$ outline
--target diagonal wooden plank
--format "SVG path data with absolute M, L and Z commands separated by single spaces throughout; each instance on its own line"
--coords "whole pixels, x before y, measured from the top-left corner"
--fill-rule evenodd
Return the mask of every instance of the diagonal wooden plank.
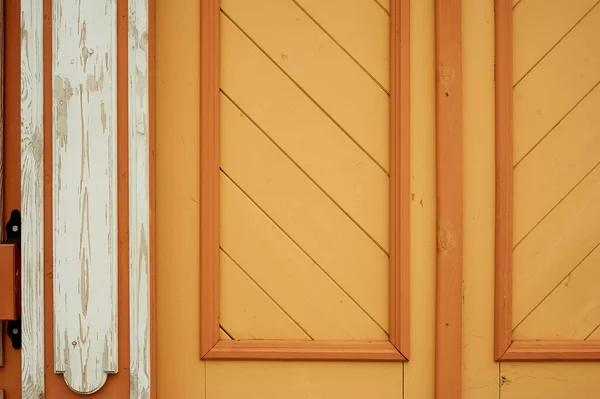
M 220 339 L 223 340 L 230 340 L 232 339 L 223 328 L 222 326 L 220 329 Z
M 386 330 L 389 316 L 389 281 L 388 272 L 389 258 L 325 195 L 256 127 L 226 98 L 222 97 L 221 105 L 222 119 L 221 139 L 222 151 L 221 164 L 224 171 L 301 247 L 355 300 Z M 388 190 L 380 190 L 383 201 L 386 197 Z
M 518 162 L 533 148 L 588 91 L 600 80 L 600 42 L 588 39 L 592 37 L 600 37 L 600 7 L 596 7 L 532 72 L 514 88 L 514 161 Z
M 387 334 L 361 309 L 324 273 L 258 208 L 225 176 L 221 174 L 221 247 L 237 262 L 243 265 L 248 274 L 316 340 L 374 340 L 387 339 Z
M 585 260 L 572 272 L 544 300 L 513 332 L 514 339 L 558 339 L 583 340 L 600 322 L 600 298 L 598 294 L 600 290 L 600 248 L 598 245 Z
M 555 0 L 551 1 L 545 0 L 527 0 L 515 8 L 513 18 L 514 40 L 514 71 L 513 78 L 515 83 L 521 80 L 526 73 L 559 42 L 599 0 Z
M 374 0 L 376 3 L 389 13 L 390 5 L 390 0 Z
M 389 15 L 374 0 L 294 0 L 317 24 L 369 74 L 389 93 Z
M 220 263 L 221 303 L 220 323 L 228 328 L 226 332 L 237 339 L 280 339 L 303 340 L 310 338 L 282 308 L 254 281 L 226 254 L 221 250 Z
M 600 212 L 596 211 L 600 200 L 600 167 L 596 167 L 577 188 L 532 231 L 514 250 L 513 283 L 513 326 L 517 326 L 525 317 L 595 246 L 600 240 Z
M 600 324 L 597 326 L 596 326 L 595 330 L 591 332 L 591 333 L 587 338 L 587 340 L 600 340 Z
M 221 32 L 223 44 L 222 52 L 221 83 L 222 90 L 238 104 L 277 144 L 287 154 L 360 226 L 387 252 L 389 247 L 388 202 L 389 178 L 383 171 L 346 137 L 342 131 L 324 114 L 226 18 L 222 18 Z
M 222 9 L 269 57 L 272 61 L 288 74 L 291 78 L 385 170 L 389 169 L 389 96 L 330 38 L 300 9 L 291 1 L 255 0 L 251 2 L 244 0 L 222 0 Z M 388 37 L 379 37 L 388 44 Z
M 520 163 L 514 168 L 514 242 L 518 243 L 600 160 L 600 155 L 597 150 L 600 146 L 600 114 L 598 110 L 600 106 L 600 86 L 596 86 L 594 90 Z

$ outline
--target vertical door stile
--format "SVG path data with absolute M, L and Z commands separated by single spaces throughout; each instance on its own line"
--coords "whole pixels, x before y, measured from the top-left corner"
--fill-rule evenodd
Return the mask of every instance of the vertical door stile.
M 22 398 L 41 398 L 45 396 L 44 381 L 44 225 L 44 180 L 43 163 L 44 159 L 43 108 L 43 0 L 21 0 L 21 7 L 21 193 L 22 233 L 21 258 L 21 272 L 22 360 Z
M 148 0 L 129 0 L 128 5 L 128 145 L 129 191 L 129 269 L 130 291 L 129 295 L 130 317 L 130 373 L 131 377 L 130 398 L 150 398 L 151 357 L 151 347 L 150 332 L 151 326 L 150 248 L 151 244 L 150 231 L 150 160 L 149 69 L 149 7 Z

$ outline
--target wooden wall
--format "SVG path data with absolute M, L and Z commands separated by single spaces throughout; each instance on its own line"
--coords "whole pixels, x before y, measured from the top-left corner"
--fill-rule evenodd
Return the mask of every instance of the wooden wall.
M 418 293 L 411 300 L 411 362 L 405 365 L 397 363 L 305 362 L 199 362 L 198 211 L 199 13 L 197 2 L 188 0 L 166 1 L 158 0 L 157 5 L 157 189 L 158 355 L 158 397 L 209 398 L 299 397 L 327 398 L 332 396 L 394 398 L 402 397 L 403 389 L 408 397 L 433 397 L 433 346 L 435 247 L 434 143 L 433 28 L 433 3 L 413 1 L 411 17 L 411 86 L 411 128 L 411 153 L 420 155 L 411 159 L 411 213 L 412 259 L 420 265 L 411 273 L 411 289 Z M 358 131 L 357 142 L 362 140 L 376 162 L 367 157 L 365 167 L 375 178 L 369 183 L 381 188 L 363 194 L 367 201 L 381 205 L 374 216 L 352 203 L 353 197 L 343 193 L 333 177 L 327 177 L 328 193 L 343 203 L 374 239 L 359 238 L 380 252 L 386 245 L 386 193 L 384 169 L 387 163 L 387 112 L 385 108 L 386 65 L 373 63 L 374 55 L 387 49 L 385 18 L 386 2 L 356 1 L 366 7 L 364 15 L 353 15 L 350 7 L 348 18 L 371 19 L 377 30 L 368 34 L 381 38 L 373 46 L 361 45 L 352 37 L 341 36 L 352 53 L 369 73 L 346 64 L 362 95 L 373 93 L 368 99 L 376 112 L 363 115 L 364 119 L 333 101 L 335 93 L 319 92 L 317 102 L 339 118 L 341 126 Z M 224 47 L 223 85 L 231 98 L 243 104 L 244 111 L 258 104 L 251 91 L 281 89 L 243 78 L 253 65 L 264 66 L 264 79 L 275 79 L 284 75 L 231 21 L 243 26 L 268 54 L 293 73 L 299 73 L 291 50 L 302 51 L 301 43 L 280 43 L 259 20 L 243 20 L 249 16 L 242 1 L 223 1 L 223 7 L 230 16 L 222 16 L 222 34 L 226 44 L 236 42 L 246 57 L 236 61 L 237 52 L 230 52 Z M 302 183 L 308 189 L 300 194 L 315 196 L 309 182 L 288 159 L 275 157 L 278 170 L 264 172 L 275 173 L 274 178 L 295 179 L 296 185 L 285 186 L 292 190 Z M 275 329 L 273 320 L 255 324 L 256 331 L 238 329 L 238 335 L 298 334 L 298 328 L 282 318 L 281 328 Z M 365 298 L 384 327 L 387 323 L 387 289 L 375 295 L 367 291 Z M 276 15 L 299 11 L 298 4 L 311 10 L 319 19 L 319 2 L 309 1 L 267 4 L 285 9 L 264 17 L 277 24 Z M 245 118 L 237 117 L 241 111 L 224 95 L 223 113 L 232 112 L 231 122 L 248 127 L 257 141 L 261 133 Z M 249 300 L 256 299 L 264 302 L 264 295 L 248 284 L 230 262 L 224 262 L 225 274 L 232 265 L 230 281 L 248 287 Z M 236 174 L 236 179 L 245 178 L 241 165 L 224 156 L 222 166 Z M 283 125 L 284 116 L 266 111 L 257 116 L 269 119 L 260 122 Z M 335 61 L 347 63 L 347 56 L 330 45 L 323 49 Z M 336 134 L 340 128 L 323 119 L 320 125 L 307 125 L 306 129 L 327 129 Z M 234 309 L 224 297 L 224 316 L 246 328 L 237 315 L 227 316 Z M 338 79 L 337 87 L 350 96 L 353 91 L 332 71 L 326 71 L 332 79 Z M 224 124 L 224 151 L 234 150 L 235 141 L 227 140 L 228 129 Z M 300 74 L 297 79 L 304 84 L 319 88 L 310 76 Z M 344 32 L 343 26 L 320 19 L 333 32 Z M 366 336 L 377 337 L 385 332 L 378 327 L 366 331 Z M 310 31 L 326 43 L 331 41 L 320 29 Z M 312 23 L 301 10 L 298 16 L 309 30 Z M 309 154 L 299 153 L 297 162 L 309 162 Z M 278 154 L 269 149 L 270 141 L 264 141 L 264 154 Z M 382 288 L 387 284 L 387 270 L 382 273 Z M 297 104 L 305 104 L 307 100 L 301 92 Z M 222 220 L 227 221 L 228 208 L 226 202 Z M 247 62 L 248 71 L 234 64 Z M 379 143 L 364 142 L 378 137 Z M 283 169 L 291 174 L 277 176 Z M 340 338 L 340 330 L 330 330 Z M 333 159 L 340 154 L 328 152 Z M 237 129 L 230 129 L 231 134 L 238 134 Z M 300 230 L 306 240 L 313 240 Z
M 405 364 L 294 362 L 199 362 L 198 206 L 199 12 L 197 0 L 157 0 L 157 157 L 158 391 L 159 397 L 199 398 L 276 397 L 296 398 L 363 397 L 417 398 L 434 398 L 435 205 L 434 12 L 434 1 L 411 0 L 411 253 L 411 360 Z M 515 169 L 515 236 L 523 236 L 565 196 L 564 205 L 578 190 L 569 191 L 581 180 L 580 189 L 593 177 L 587 174 L 596 164 L 597 116 L 585 109 L 593 105 L 598 69 L 598 43 L 588 38 L 598 36 L 596 1 L 559 1 L 522 0 L 515 8 L 515 78 L 524 76 L 534 64 L 547 69 L 537 77 L 533 72 L 514 93 L 538 100 L 521 105 L 515 96 L 515 142 L 530 143 L 514 152 L 516 161 L 529 153 Z M 591 399 L 600 389 L 597 377 L 600 366 L 593 362 L 494 362 L 494 213 L 495 201 L 494 0 L 462 0 L 463 57 L 464 185 L 464 273 L 462 398 L 467 399 L 509 399 L 578 397 Z M 572 269 L 547 282 L 542 290 L 531 285 L 544 283 L 518 273 L 518 260 L 515 269 L 515 309 L 533 308 L 549 294 L 546 301 L 563 294 L 555 309 L 568 317 L 570 308 L 582 310 L 581 301 L 591 304 L 592 284 L 582 284 L 583 289 L 573 290 L 560 284 Z M 566 328 L 551 317 L 546 324 L 535 323 L 536 330 L 525 331 L 525 321 L 514 333 L 527 337 L 577 334 L 579 338 L 592 332 L 597 304 L 586 308 L 592 328 Z M 518 132 L 533 121 L 546 120 L 547 131 L 562 121 L 546 139 L 529 152 L 544 134 L 531 140 Z M 586 271 L 583 263 L 564 283 L 593 282 L 593 267 Z M 579 225 L 588 225 L 590 237 L 595 233 L 594 212 L 586 212 Z M 560 133 L 567 127 L 578 134 L 578 140 Z M 593 183 L 587 192 L 591 198 L 596 188 Z M 532 231 L 542 234 L 543 222 Z M 561 53 L 551 66 L 552 53 Z M 548 166 L 552 174 L 538 173 Z M 542 116 L 535 112 L 544 104 Z M 545 309 L 541 305 L 530 317 Z M 537 294 L 530 297 L 524 294 L 529 290 Z M 578 216 L 574 207 L 568 216 Z

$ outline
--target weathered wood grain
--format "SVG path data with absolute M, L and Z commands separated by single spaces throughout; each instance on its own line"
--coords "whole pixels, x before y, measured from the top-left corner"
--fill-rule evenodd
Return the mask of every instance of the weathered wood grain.
M 44 294 L 43 281 L 44 254 L 43 174 L 43 0 L 21 0 L 21 201 L 22 223 L 21 229 L 22 239 L 21 251 L 22 283 L 21 291 L 22 299 L 21 315 L 22 319 L 22 398 L 44 398 Z
M 54 284 L 54 368 L 56 373 L 63 373 L 67 385 L 77 393 L 86 394 L 96 392 L 105 384 L 108 373 L 118 372 L 117 270 L 118 262 L 117 217 L 116 96 L 116 0 L 106 0 L 82 3 L 75 0 L 55 0 L 53 4 L 52 101 L 53 119 L 52 136 L 53 156 L 52 169 L 53 191 L 52 195 Z
M 149 178 L 150 174 L 149 111 L 149 38 L 148 34 L 149 12 L 148 0 L 129 0 L 128 59 L 128 126 L 129 174 L 129 264 L 130 292 L 129 296 L 130 316 L 130 398 L 150 398 L 150 346 L 150 238 L 149 234 L 150 200 Z

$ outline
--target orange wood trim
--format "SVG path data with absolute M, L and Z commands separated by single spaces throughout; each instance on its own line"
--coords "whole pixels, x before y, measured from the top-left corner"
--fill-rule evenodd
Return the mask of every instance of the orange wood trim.
M 410 335 L 409 323 L 410 317 L 410 223 L 409 219 L 410 209 L 409 199 L 410 187 L 410 125 L 409 121 L 410 79 L 409 71 L 410 41 L 410 0 L 391 0 L 390 5 L 390 169 L 390 275 L 390 305 L 389 340 L 405 357 L 409 357 Z
M 0 244 L 0 320 L 17 320 L 19 312 L 17 304 L 18 287 L 17 280 L 17 263 L 18 259 L 17 248 L 16 244 Z M 0 344 L 3 342 L 0 339 Z
M 512 338 L 512 265 L 513 243 L 513 92 L 512 83 L 513 79 L 512 0 L 495 0 L 495 39 L 496 45 L 495 49 L 496 113 L 496 173 L 495 268 L 495 333 L 494 354 L 496 359 L 500 359 L 509 348 Z
M 274 340 L 222 340 L 208 352 L 204 359 L 221 360 L 243 360 L 258 359 L 281 360 L 333 360 L 376 361 L 407 361 L 389 341 L 312 341 Z
M 45 397 L 52 398 L 74 399 L 81 397 L 67 387 L 63 375 L 53 373 L 54 367 L 53 350 L 54 346 L 53 321 L 53 242 L 52 193 L 52 29 L 52 0 L 44 0 L 44 41 L 43 46 L 44 78 L 44 218 L 44 266 L 46 278 L 44 289 L 45 304 L 44 317 L 46 324 L 44 338 L 44 354 L 46 367 L 45 376 Z M 129 335 L 129 249 L 128 223 L 129 199 L 128 168 L 128 108 L 127 101 L 118 101 L 117 112 L 117 148 L 118 232 L 118 279 L 119 283 L 118 294 L 120 298 L 118 308 L 119 372 L 109 376 L 105 385 L 94 396 L 101 398 L 112 398 L 129 397 L 130 387 L 129 366 L 130 354 Z M 117 0 L 117 99 L 128 99 L 128 7 L 127 0 Z
M 530 340 L 526 341 L 513 341 L 506 352 L 502 357 L 502 361 L 527 360 L 600 360 L 600 341 L 586 341 L 582 340 L 576 341 L 539 341 Z
M 208 0 L 200 2 L 201 22 L 200 32 L 201 36 L 200 109 L 200 243 L 200 347 L 202 358 L 219 340 L 219 309 L 219 220 L 220 116 L 220 4 L 220 0 Z
M 436 136 L 437 158 L 436 172 L 437 202 L 437 288 L 436 309 L 435 398 L 456 399 L 461 398 L 462 342 L 462 293 L 463 229 L 462 225 L 463 209 L 462 154 L 462 82 L 461 29 L 461 0 L 435 0 L 436 105 Z
M 150 374 L 150 399 L 156 399 L 157 395 L 157 296 L 156 273 L 156 141 L 155 112 L 155 88 L 156 82 L 155 78 L 156 30 L 156 0 L 148 0 L 148 55 L 149 115 L 149 211 L 150 269 Z
M 409 116 L 409 44 L 410 0 L 391 0 L 390 5 L 390 326 L 389 341 L 374 342 L 360 341 L 282 341 L 275 340 L 239 341 L 220 341 L 219 312 L 219 213 L 220 76 L 219 34 L 220 0 L 201 1 L 201 13 L 200 130 L 200 305 L 200 350 L 202 359 L 257 359 L 382 360 L 407 361 L 410 335 L 409 323 L 410 299 L 409 208 L 410 179 Z
M 4 60 L 5 64 L 4 77 L 4 149 L 3 220 L 9 221 L 11 209 L 21 209 L 21 184 L 20 171 L 21 165 L 20 158 L 21 150 L 20 135 L 21 113 L 21 90 L 20 79 L 8 78 L 6 77 L 20 77 L 21 46 L 20 41 L 21 32 L 20 19 L 20 0 L 4 0 L 4 31 L 5 35 L 4 46 L 5 55 Z M 21 350 L 14 350 L 9 339 L 4 334 L 4 367 L 0 367 L 0 387 L 5 390 L 6 397 L 21 398 Z M 7 323 L 3 323 L 4 327 L 3 333 L 6 334 L 6 327 Z M 20 279 L 16 282 L 20 285 Z

